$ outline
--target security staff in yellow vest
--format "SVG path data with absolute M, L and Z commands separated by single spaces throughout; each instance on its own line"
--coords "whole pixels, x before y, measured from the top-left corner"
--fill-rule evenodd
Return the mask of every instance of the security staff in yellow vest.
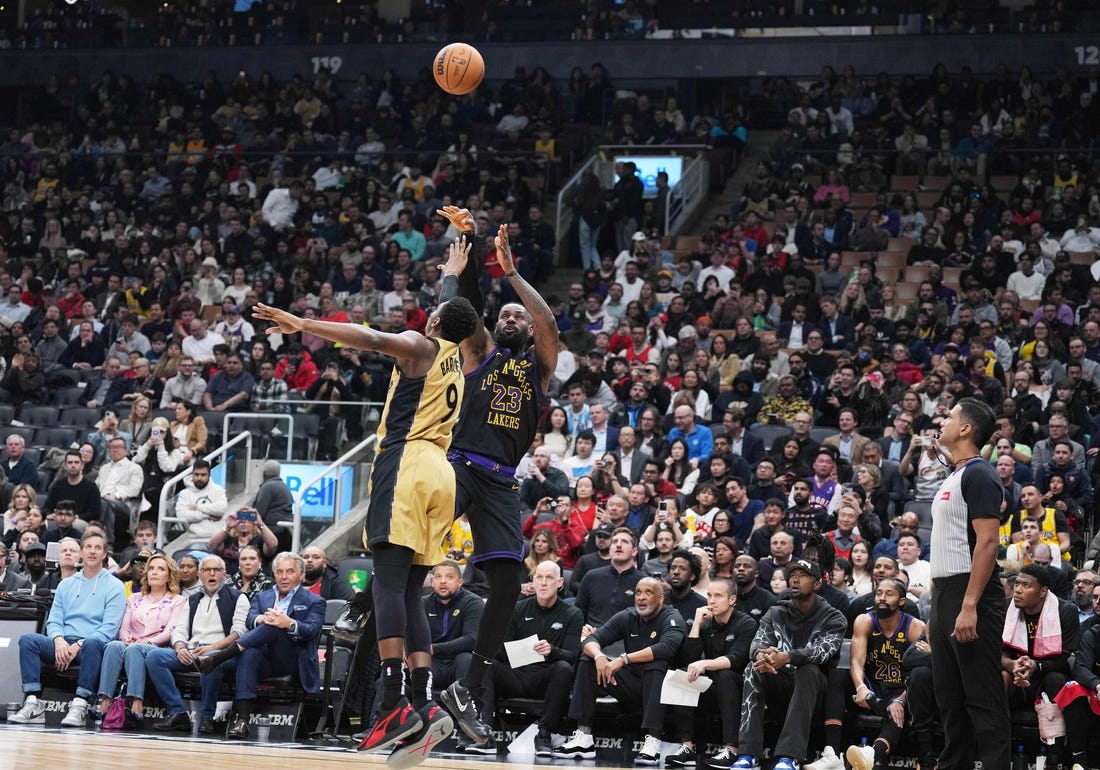
M 1058 548 L 1063 562 L 1070 562 L 1070 538 L 1068 521 L 1062 512 L 1054 508 L 1047 508 L 1042 505 L 1042 494 L 1035 485 L 1029 484 L 1021 487 L 1020 500 L 1023 509 L 1003 524 L 1000 531 L 1001 544 L 1006 548 L 1011 544 L 1022 540 L 1021 522 L 1028 517 L 1040 520 L 1040 541 Z

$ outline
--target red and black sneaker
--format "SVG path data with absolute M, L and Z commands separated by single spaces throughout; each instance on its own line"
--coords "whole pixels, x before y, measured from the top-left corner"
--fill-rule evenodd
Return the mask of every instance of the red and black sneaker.
M 423 762 L 431 751 L 454 732 L 454 721 L 446 711 L 434 703 L 430 703 L 418 711 L 423 723 L 419 731 L 398 743 L 387 759 L 387 766 L 393 770 L 407 770 Z
M 380 718 L 366 735 L 358 742 L 357 751 L 377 751 L 389 748 L 400 740 L 409 736 L 421 729 L 423 721 L 406 698 L 402 697 L 391 711 Z

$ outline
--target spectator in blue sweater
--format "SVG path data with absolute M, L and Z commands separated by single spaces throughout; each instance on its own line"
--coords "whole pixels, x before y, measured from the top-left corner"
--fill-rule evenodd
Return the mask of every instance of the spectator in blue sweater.
M 60 724 L 64 727 L 83 727 L 87 716 L 88 700 L 97 688 L 104 645 L 117 637 L 124 615 L 126 600 L 123 584 L 103 567 L 107 558 L 107 540 L 100 533 L 87 533 L 80 548 L 84 569 L 59 584 L 46 625 L 46 634 L 28 633 L 20 637 L 19 646 L 22 687 L 26 697 L 22 708 L 8 720 L 20 724 L 43 724 L 45 720 L 45 704 L 40 701 L 42 663 L 52 663 L 59 673 L 75 663 L 80 667 L 76 694 Z

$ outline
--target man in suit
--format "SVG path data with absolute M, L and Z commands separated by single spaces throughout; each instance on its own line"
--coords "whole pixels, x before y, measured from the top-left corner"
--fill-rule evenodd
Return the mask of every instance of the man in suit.
M 0 592 L 7 594 L 20 589 L 31 588 L 31 581 L 25 576 L 18 573 L 11 569 L 8 569 L 8 554 L 6 549 L 0 547 Z
M 633 427 L 624 426 L 619 429 L 618 442 L 618 448 L 612 453 L 615 458 L 619 475 L 626 477 L 630 485 L 639 483 L 642 478 L 645 462 L 650 459 L 650 454 L 637 447 L 636 433 Z
M 25 483 L 37 487 L 38 478 L 36 465 L 25 455 L 26 443 L 22 435 L 13 433 L 7 437 L 5 446 L 7 458 L 0 466 L 9 483 L 16 485 Z
M 593 403 L 589 408 L 591 424 L 590 429 L 595 437 L 594 453 L 599 456 L 606 452 L 613 451 L 618 447 L 619 428 L 609 423 L 609 411 L 603 404 Z
M 740 456 L 754 468 L 766 456 L 763 438 L 745 428 L 745 411 L 739 407 L 731 406 L 725 410 L 722 423 L 725 429 L 725 434 L 730 443 L 732 452 Z
M 807 306 L 805 300 L 796 300 L 791 310 L 791 320 L 782 322 L 777 330 L 777 336 L 782 346 L 798 350 L 805 347 L 809 333 L 818 329 L 815 325 L 807 320 Z
M 893 435 L 880 438 L 876 443 L 881 449 L 884 458 L 898 462 L 905 456 L 909 448 L 912 436 L 913 424 L 912 416 L 905 412 L 901 412 L 893 418 Z
M 823 445 L 837 450 L 840 459 L 854 465 L 862 463 L 864 450 L 867 445 L 871 443 L 869 439 L 859 434 L 857 430 L 858 422 L 855 410 L 845 407 L 840 410 L 838 416 L 838 427 L 840 432 L 825 439 Z
M 123 396 L 131 391 L 133 380 L 121 374 L 122 364 L 119 358 L 112 355 L 105 360 L 102 370 L 92 370 L 89 374 L 80 402 L 90 408 L 94 408 L 113 405 L 121 401 Z
M 907 481 L 900 473 L 898 469 L 898 463 L 884 459 L 882 447 L 877 443 L 872 442 L 865 445 L 863 449 L 863 464 L 870 464 L 879 468 L 882 480 L 881 485 L 888 493 L 890 498 L 898 509 L 910 497 Z
M 818 325 L 824 337 L 824 347 L 828 350 L 838 350 L 848 347 L 854 338 L 854 323 L 850 317 L 839 313 L 838 304 L 835 297 L 827 295 L 820 299 L 821 317 Z
M 234 717 L 227 732 L 227 739 L 249 739 L 248 724 L 256 694 L 256 684 L 260 679 L 288 674 L 296 676 L 303 690 L 313 694 L 321 689 L 317 661 L 318 639 L 325 617 L 326 601 L 301 586 L 305 564 L 299 555 L 284 551 L 274 558 L 273 565 L 276 587 L 258 593 L 253 597 L 246 625 L 250 630 L 226 649 L 198 658 L 198 667 L 202 673 L 208 673 L 225 661 L 240 656 L 236 674 L 236 699 L 234 703 Z

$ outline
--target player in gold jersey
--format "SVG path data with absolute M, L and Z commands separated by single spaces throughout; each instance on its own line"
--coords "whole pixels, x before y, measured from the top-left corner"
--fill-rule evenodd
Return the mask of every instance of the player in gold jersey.
M 360 750 L 381 750 L 401 742 L 386 761 L 398 770 L 423 762 L 431 746 L 448 737 L 454 721 L 430 699 L 431 635 L 419 593 L 430 567 L 443 559 L 441 545 L 454 517 L 455 476 L 446 456 L 465 386 L 458 344 L 474 332 L 481 320 L 469 301 L 459 297 L 440 304 L 428 320 L 424 334 L 408 330 L 395 335 L 358 325 L 301 318 L 262 304 L 255 305 L 254 316 L 276 324 L 267 332 L 289 334 L 305 331 L 353 348 L 381 352 L 397 359 L 378 434 L 378 444 L 371 475 L 366 534 L 375 559 L 372 589 L 383 678 L 382 717 L 359 743 Z M 458 274 L 465 266 L 471 246 L 463 239 L 452 244 L 443 274 Z M 413 699 L 411 704 L 403 695 L 403 659 L 409 660 Z

